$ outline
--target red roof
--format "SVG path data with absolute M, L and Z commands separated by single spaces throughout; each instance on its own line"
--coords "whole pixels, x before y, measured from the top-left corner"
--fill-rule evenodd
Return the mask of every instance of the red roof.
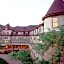
M 44 26 L 44 23 L 42 23 L 38 25 L 34 25 L 24 26 L 20 26 L 12 27 L 8 24 L 4 25 L 6 26 L 0 25 L 0 35 L 4 36 L 22 36 L 20 35 L 25 36 L 29 36 L 29 32 L 35 29 L 36 29 L 41 26 Z M 2 30 L 4 30 L 6 29 L 4 28 L 9 28 L 7 29 L 6 30 L 12 30 L 12 33 L 9 35 L 2 35 Z M 23 34 L 19 35 L 18 34 L 18 32 L 23 32 L 25 34 L 21 35 Z M 14 32 L 16 33 L 13 33 Z
M 11 35 L 16 36 L 20 36 L 22 35 L 18 35 L 18 32 L 23 32 L 24 34 L 22 36 L 28 36 L 30 31 L 36 27 L 37 25 L 24 26 L 20 26 L 12 27 L 8 24 L 4 26 L 2 25 L 0 25 L 0 35 L 5 36 L 13 36 Z M 9 35 L 2 35 L 2 30 L 5 30 L 6 26 L 8 29 L 6 30 L 12 30 L 12 33 Z M 14 35 L 13 32 L 16 32 Z M 28 32 L 28 33 L 27 34 L 27 32 Z
M 12 27 L 12 30 L 16 32 L 21 31 L 21 32 L 25 32 L 30 31 L 36 27 L 36 25 L 32 26 L 34 25 L 29 25 L 31 26 L 26 26 L 22 27 L 20 26 Z
M 64 15 L 64 1 L 62 0 L 54 0 L 53 4 L 52 4 L 47 13 L 42 19 L 43 20 L 48 17 L 56 16 L 63 15 Z

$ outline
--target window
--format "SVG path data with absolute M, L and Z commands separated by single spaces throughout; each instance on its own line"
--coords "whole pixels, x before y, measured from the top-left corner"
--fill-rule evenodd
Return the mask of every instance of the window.
M 12 38 L 13 39 L 15 39 L 14 35 Z
M 16 32 L 13 32 L 13 34 L 16 34 Z
M 23 32 L 18 32 L 18 35 L 23 35 Z
M 16 38 L 17 39 L 18 39 L 17 35 Z
M 4 35 L 9 35 L 9 32 L 3 32 Z
M 58 27 L 58 18 L 56 17 L 53 18 L 53 24 L 52 22 L 53 27 Z
M 28 34 L 28 32 L 24 32 L 27 34 Z
M 39 27 L 39 32 L 41 32 L 41 27 Z
M 9 35 L 9 32 L 7 32 L 7 35 Z
M 8 39 L 8 37 L 4 37 L 4 39 Z
M 34 31 L 36 34 L 36 29 Z
M 36 37 L 32 38 L 35 40 L 36 40 Z
M 26 37 L 22 37 L 25 39 L 26 39 Z
M 35 28 L 34 33 L 37 33 L 37 29 L 36 30 Z
M 5 31 L 6 30 L 9 28 L 5 27 Z
M 8 41 L 6 40 L 3 42 L 8 43 Z

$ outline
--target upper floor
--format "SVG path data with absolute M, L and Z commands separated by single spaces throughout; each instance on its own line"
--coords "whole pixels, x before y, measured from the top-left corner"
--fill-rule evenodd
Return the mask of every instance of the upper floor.
M 23 26 L 25 27 L 20 26 L 12 27 L 8 24 L 4 26 L 2 25 L 0 25 L 1 26 L 0 29 L 0 36 L 25 36 L 38 35 L 40 33 L 44 32 L 44 27 L 43 29 L 44 25 L 42 22 L 41 24 L 37 25 Z

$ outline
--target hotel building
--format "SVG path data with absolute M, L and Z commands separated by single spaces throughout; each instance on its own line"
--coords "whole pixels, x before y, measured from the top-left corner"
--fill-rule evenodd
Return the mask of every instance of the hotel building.
M 58 26 L 63 25 L 64 25 L 64 0 L 54 0 L 54 1 L 48 11 L 44 17 L 42 17 L 43 23 L 39 24 L 40 25 L 36 25 L 24 26 L 25 27 L 20 26 L 12 27 L 8 24 L 4 26 L 2 25 L 0 25 L 0 44 L 1 46 L 5 46 L 5 48 L 14 48 L 12 49 L 17 48 L 28 48 L 29 46 L 28 47 L 29 43 L 39 43 L 40 42 L 39 38 L 39 34 L 44 32 L 48 32 L 48 28 L 52 30 L 55 29 L 55 30 L 59 30 L 58 27 Z

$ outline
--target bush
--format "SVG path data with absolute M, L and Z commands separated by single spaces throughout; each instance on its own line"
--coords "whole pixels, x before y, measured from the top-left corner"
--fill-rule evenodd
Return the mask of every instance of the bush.
M 17 53 L 17 57 L 16 58 L 20 60 L 25 64 L 26 63 L 28 64 L 31 63 L 29 64 L 33 63 L 33 61 L 30 56 L 30 52 L 28 51 L 22 51 L 24 50 L 20 51 Z M 29 62 L 30 63 L 28 63 L 28 62 Z
M 17 53 L 15 52 L 11 52 L 9 55 L 10 58 L 12 59 L 16 59 Z
M 43 61 L 45 60 L 41 61 L 41 64 L 49 64 L 49 62 L 47 61 Z
M 0 59 L 0 64 L 8 64 L 6 61 L 1 58 Z
M 24 64 L 33 64 L 33 60 L 31 59 L 30 52 L 29 51 L 25 51 L 21 50 L 22 51 L 14 52 L 13 52 L 9 54 L 10 58 L 14 59 L 18 59 L 19 60 Z
M 32 64 L 34 63 L 28 62 L 24 62 L 21 64 Z

